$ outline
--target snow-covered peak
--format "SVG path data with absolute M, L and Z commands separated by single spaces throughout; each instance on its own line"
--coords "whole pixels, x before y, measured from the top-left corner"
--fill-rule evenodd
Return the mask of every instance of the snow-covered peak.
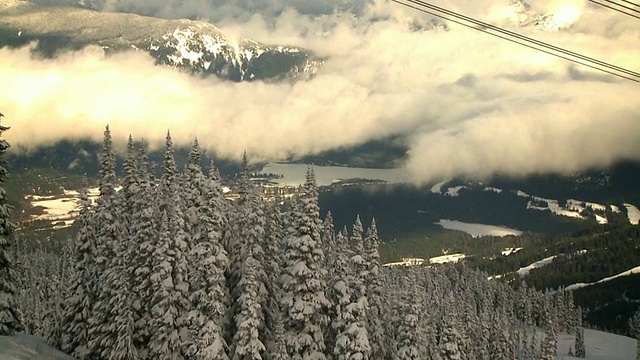
M 490 20 L 494 22 L 507 22 L 522 27 L 535 27 L 536 30 L 543 31 L 557 31 L 569 27 L 579 19 L 583 11 L 583 7 L 575 2 L 558 2 L 555 4 L 550 4 L 551 7 L 543 10 L 533 7 L 525 1 L 519 0 L 513 0 L 505 5 L 498 5 L 492 8 L 490 15 Z
M 185 21 L 182 25 L 156 39 L 152 40 L 146 47 L 162 64 L 183 68 L 195 73 L 211 73 L 230 79 L 238 81 L 279 77 L 297 77 L 302 74 L 313 76 L 321 64 L 323 60 L 314 59 L 306 52 L 300 48 L 277 45 L 272 46 L 264 45 L 250 39 L 242 38 L 237 40 L 228 37 L 213 25 L 206 23 Z

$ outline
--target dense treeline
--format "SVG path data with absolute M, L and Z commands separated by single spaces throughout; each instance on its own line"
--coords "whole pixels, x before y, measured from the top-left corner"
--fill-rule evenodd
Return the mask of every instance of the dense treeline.
M 550 235 L 573 233 L 598 225 L 593 219 L 579 220 L 555 215 L 548 211 L 525 210 L 530 199 L 518 196 L 515 192 L 505 191 L 498 193 L 491 191 L 484 191 L 484 185 L 464 184 L 469 188 L 460 190 L 458 197 L 432 193 L 429 186 L 418 188 L 412 185 L 394 184 L 382 184 L 347 187 L 340 187 L 328 189 L 320 194 L 320 203 L 321 209 L 333 211 L 337 222 L 346 221 L 352 214 L 359 213 L 363 219 L 378 218 L 381 229 L 381 235 L 388 241 L 408 239 L 423 239 L 425 234 L 432 234 L 442 231 L 441 227 L 435 223 L 443 219 L 454 219 L 459 221 L 504 226 L 528 232 Z
M 123 176 L 118 181 L 110 133 L 107 128 L 100 160 L 100 199 L 92 205 L 84 193 L 81 216 L 76 220 L 77 235 L 63 251 L 54 252 L 38 246 L 18 252 L 19 288 L 18 296 L 27 331 L 44 336 L 53 344 L 80 359 L 462 359 L 554 359 L 557 333 L 578 328 L 580 316 L 569 296 L 545 294 L 523 287 L 516 291 L 501 282 L 487 281 L 487 274 L 467 269 L 421 267 L 390 269 L 380 267 L 379 240 L 375 219 L 366 228 L 358 216 L 353 225 L 335 228 L 330 212 L 321 220 L 313 170 L 309 169 L 301 197 L 280 203 L 265 203 L 249 179 L 245 158 L 237 202 L 230 203 L 223 197 L 215 165 L 207 176 L 202 173 L 199 148 L 196 141 L 182 173 L 177 170 L 170 135 L 167 139 L 161 178 L 149 171 L 144 148 L 137 148 L 130 138 Z M 544 336 L 535 335 L 534 326 L 544 329 Z

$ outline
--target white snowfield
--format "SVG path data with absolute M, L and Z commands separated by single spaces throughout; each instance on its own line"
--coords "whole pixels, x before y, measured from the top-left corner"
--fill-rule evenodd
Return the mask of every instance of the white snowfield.
M 430 188 L 430 191 L 433 193 L 442 194 L 442 187 L 449 181 L 444 181 L 437 183 Z
M 523 249 L 522 247 L 513 247 L 511 248 L 506 248 L 501 251 L 501 254 L 504 256 L 508 256 L 517 252 Z
M 578 283 L 570 285 L 566 287 L 566 290 L 573 290 L 584 287 L 602 283 L 610 281 L 617 278 L 634 274 L 640 274 L 640 266 L 638 266 L 613 276 L 607 277 L 595 282 L 589 283 Z
M 630 223 L 634 225 L 638 225 L 640 222 L 640 210 L 635 206 L 631 204 L 625 203 L 624 205 L 627 210 L 628 220 L 629 218 Z
M 0 336 L 0 360 L 73 360 L 75 359 L 53 348 L 47 344 L 43 338 L 19 333 L 13 336 Z M 636 359 L 636 340 L 628 337 L 593 330 L 585 329 L 584 333 L 585 337 L 586 357 L 587 360 L 632 360 Z M 557 356 L 556 359 L 562 360 L 577 359 L 568 355 L 569 348 L 574 346 L 576 336 L 567 334 L 560 334 L 558 340 Z
M 457 263 L 461 260 L 467 257 L 466 256 L 465 254 L 457 253 L 456 254 L 452 254 L 434 257 L 430 258 L 429 261 L 430 264 L 440 264 L 453 263 Z
M 535 262 L 527 266 L 521 268 L 517 270 L 518 276 L 523 277 L 529 274 L 529 272 L 537 268 L 542 267 L 551 263 L 557 256 L 558 255 L 554 255 Z
M 454 187 L 448 188 L 446 193 L 444 194 L 447 196 L 454 197 L 458 197 L 459 195 L 460 190 L 468 188 L 464 186 L 458 186 Z
M 26 195 L 24 199 L 29 202 L 32 207 L 40 207 L 43 213 L 38 215 L 34 215 L 29 218 L 30 221 L 36 220 L 49 221 L 57 224 L 54 229 L 70 227 L 79 214 L 81 206 L 80 201 L 80 192 L 73 190 L 69 190 L 63 189 L 63 195 L 59 197 L 53 196 L 31 195 Z M 98 187 L 92 187 L 87 189 L 88 198 L 93 202 L 97 201 L 100 192 Z M 119 186 L 115 188 L 118 191 L 123 187 Z
M 585 329 L 584 333 L 585 337 L 586 357 L 587 360 L 636 360 L 637 342 L 635 339 L 623 336 L 593 330 Z M 575 335 L 560 334 L 558 340 L 557 359 L 560 360 L 578 359 L 568 355 L 569 348 L 573 346 L 575 342 Z
M 520 277 L 522 277 L 526 276 L 533 270 L 547 265 L 551 263 L 558 255 L 553 255 L 540 260 L 533 263 L 524 267 L 522 267 L 516 271 Z M 585 254 L 588 250 L 580 250 L 576 252 L 573 254 L 580 255 Z
M 458 221 L 456 220 L 442 219 L 436 223 L 446 229 L 457 230 L 470 234 L 473 238 L 484 236 L 497 236 L 502 237 L 511 235 L 515 236 L 519 236 L 523 233 L 521 231 L 498 226 L 473 223 L 467 223 Z
M 12 336 L 0 336 L 0 360 L 73 360 L 75 359 L 48 345 L 44 338 L 18 333 Z
M 466 254 L 457 253 L 455 254 L 450 254 L 434 257 L 429 258 L 427 262 L 424 258 L 403 258 L 403 260 L 398 262 L 386 263 L 382 265 L 386 267 L 405 266 L 417 266 L 422 265 L 426 263 L 430 264 L 439 265 L 450 263 L 456 263 L 465 258 L 466 258 Z

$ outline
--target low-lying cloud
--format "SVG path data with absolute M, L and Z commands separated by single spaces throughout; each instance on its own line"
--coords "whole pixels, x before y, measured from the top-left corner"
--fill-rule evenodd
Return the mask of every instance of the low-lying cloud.
M 110 124 L 115 137 L 123 142 L 130 133 L 160 146 L 168 128 L 178 144 L 189 144 L 197 135 L 202 145 L 221 156 L 238 157 L 245 149 L 257 160 L 279 160 L 290 154 L 302 155 L 355 145 L 393 135 L 406 135 L 410 149 L 405 166 L 408 179 L 422 184 L 460 175 L 486 177 L 496 173 L 519 175 L 544 172 L 572 172 L 625 159 L 640 159 L 640 84 L 620 80 L 456 25 L 441 26 L 444 22 L 390 3 L 362 3 L 360 11 L 334 11 L 311 16 L 273 0 L 269 6 L 283 6 L 270 17 L 257 13 L 222 18 L 223 31 L 267 42 L 304 46 L 329 59 L 314 79 L 293 83 L 232 83 L 210 78 L 196 78 L 170 68 L 155 66 L 153 59 L 142 53 L 131 52 L 105 57 L 100 48 L 90 48 L 48 60 L 32 58 L 28 49 L 0 49 L 0 107 L 12 129 L 5 134 L 12 143 L 30 147 L 65 138 L 100 137 L 105 124 Z M 550 0 L 536 3 L 543 10 L 574 3 L 574 8 L 562 10 L 570 24 L 560 31 L 544 32 L 531 28 L 518 29 L 536 38 L 633 69 L 640 70 L 640 33 L 637 20 L 586 6 L 584 1 L 564 2 Z M 451 5 L 464 13 L 490 18 L 508 12 L 488 1 L 460 2 Z M 501 17 L 506 26 L 517 26 L 512 18 Z

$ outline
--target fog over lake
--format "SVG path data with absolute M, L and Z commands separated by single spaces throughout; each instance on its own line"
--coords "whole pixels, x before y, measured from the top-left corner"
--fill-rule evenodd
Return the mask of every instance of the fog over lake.
M 327 186 L 342 180 L 353 179 L 381 180 L 391 183 L 403 182 L 406 178 L 403 169 L 382 169 L 364 168 L 333 166 L 315 166 L 314 164 L 313 168 L 318 186 Z M 284 177 L 271 180 L 282 185 L 299 185 L 305 182 L 307 168 L 307 164 L 272 163 L 267 165 L 260 170 L 261 173 L 270 173 L 282 175 Z

